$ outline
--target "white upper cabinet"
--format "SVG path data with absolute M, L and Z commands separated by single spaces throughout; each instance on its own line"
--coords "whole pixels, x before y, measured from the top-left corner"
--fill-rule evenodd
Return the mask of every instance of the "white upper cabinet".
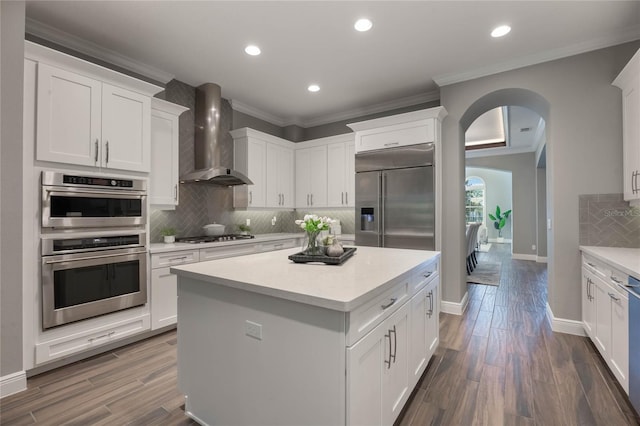
M 151 167 L 149 179 L 149 203 L 161 209 L 173 209 L 179 202 L 178 196 L 179 168 L 179 115 L 188 108 L 158 99 L 153 97 L 151 116 Z
M 355 145 L 352 134 L 347 142 L 335 143 L 327 145 L 328 167 L 328 173 L 327 177 L 328 187 L 328 192 L 327 201 L 328 207 L 353 207 L 355 199 Z
M 37 146 L 37 160 L 69 163 L 90 166 L 98 166 L 101 161 L 101 83 L 93 79 L 41 63 L 37 68 L 37 126 L 36 130 Z
M 630 201 L 631 205 L 640 206 L 640 92 L 640 49 L 625 67 L 614 81 L 613 84 L 622 90 L 623 127 L 623 184 L 624 200 Z
M 266 207 L 277 208 L 293 208 L 294 204 L 293 200 L 294 196 L 293 190 L 294 168 L 294 154 L 293 149 L 270 143 L 266 143 Z
M 377 150 L 402 146 L 436 142 L 440 137 L 440 123 L 447 113 L 442 106 L 428 109 L 416 111 L 349 124 L 347 125 L 356 132 L 355 139 L 355 152 Z
M 36 128 L 36 160 L 47 161 L 93 167 L 142 172 L 150 172 L 151 96 L 161 90 L 161 88 L 102 67 L 33 43 L 25 42 L 25 57 L 37 63 L 36 96 L 35 100 Z
M 230 131 L 234 141 L 234 169 L 244 174 L 252 181 L 253 185 L 243 185 L 234 187 L 234 208 L 264 208 L 293 209 L 294 164 L 293 143 L 262 132 L 247 128 L 243 128 Z
M 327 145 L 321 145 L 296 150 L 295 164 L 296 172 L 296 200 L 295 204 L 297 208 L 305 208 L 303 209 L 327 207 Z

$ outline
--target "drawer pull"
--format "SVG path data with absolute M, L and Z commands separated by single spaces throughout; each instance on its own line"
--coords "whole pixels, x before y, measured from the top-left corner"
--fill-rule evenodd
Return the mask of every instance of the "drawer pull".
M 181 257 L 177 257 L 168 259 L 169 262 L 180 261 L 188 259 L 188 256 L 183 256 Z
M 390 328 L 389 332 L 389 337 L 391 333 L 395 334 L 394 335 L 394 347 L 393 356 L 390 351 L 390 360 L 393 359 L 393 363 L 397 362 L 396 361 L 397 347 L 397 339 L 396 326 L 394 325 L 392 331 Z M 389 338 L 389 340 L 391 340 L 390 337 Z
M 424 278 L 429 278 L 433 273 L 434 272 L 430 271 L 428 273 L 423 275 Z
M 385 310 L 393 305 L 397 300 L 397 298 L 391 298 L 389 303 L 386 305 L 381 305 L 381 307 L 384 311 Z
M 389 360 L 384 359 L 384 363 L 387 364 L 387 369 L 390 369 L 391 365 L 391 353 L 392 349 L 391 342 L 391 337 L 390 335 L 391 331 L 390 329 L 388 334 L 385 334 L 385 338 L 388 338 L 389 340 Z
M 620 298 L 616 296 L 616 295 L 612 293 L 608 293 L 609 297 L 615 301 L 620 301 Z
M 597 266 L 589 262 L 587 262 L 587 266 L 588 265 L 593 268 L 597 269 Z
M 399 145 L 399 142 L 393 142 L 389 143 L 385 143 L 384 146 L 386 147 Z
M 108 338 L 112 337 L 115 333 L 115 331 L 112 331 L 106 334 L 90 338 L 88 338 L 88 340 L 91 344 L 92 343 L 96 340 L 104 338 Z
M 609 278 L 611 278 L 611 280 L 619 284 L 622 284 L 622 281 L 618 279 L 614 276 L 613 275 Z

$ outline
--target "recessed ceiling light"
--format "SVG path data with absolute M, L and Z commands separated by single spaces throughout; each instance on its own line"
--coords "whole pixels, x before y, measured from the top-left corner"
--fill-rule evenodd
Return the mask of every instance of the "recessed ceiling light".
M 373 24 L 372 23 L 369 19 L 364 18 L 360 19 L 359 19 L 355 22 L 354 27 L 357 31 L 363 32 L 367 31 L 371 29 Z
M 501 37 L 507 34 L 511 31 L 511 27 L 507 25 L 502 25 L 497 27 L 491 32 L 491 36 L 495 38 Z
M 248 55 L 255 56 L 260 55 L 261 51 L 259 47 L 255 45 L 249 45 L 245 47 L 245 51 Z
M 308 91 L 313 92 L 318 92 L 320 89 L 319 85 L 315 84 L 312 84 L 308 86 Z

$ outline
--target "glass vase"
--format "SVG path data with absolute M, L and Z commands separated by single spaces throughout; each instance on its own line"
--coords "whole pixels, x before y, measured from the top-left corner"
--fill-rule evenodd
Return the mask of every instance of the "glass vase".
M 321 243 L 319 237 L 321 231 L 306 231 L 304 240 L 303 244 L 302 253 L 305 255 L 313 256 L 317 256 L 324 255 L 324 247 Z

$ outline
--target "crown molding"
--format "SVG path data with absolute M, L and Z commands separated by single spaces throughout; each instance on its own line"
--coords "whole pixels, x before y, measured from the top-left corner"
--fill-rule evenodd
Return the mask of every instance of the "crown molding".
M 256 108 L 235 100 L 230 100 L 232 109 L 266 121 L 277 126 L 284 127 L 291 125 L 295 125 L 305 128 L 313 127 L 331 123 L 349 120 L 355 118 L 419 104 L 440 100 L 440 94 L 438 90 L 379 103 L 362 108 L 356 108 L 326 115 L 307 120 L 291 119 L 286 119 Z
M 483 67 L 472 70 L 459 73 L 442 74 L 433 78 L 436 84 L 441 87 L 474 79 L 533 65 L 563 58 L 632 41 L 640 39 L 640 24 L 626 28 L 615 34 L 606 36 L 560 48 L 555 49 L 536 54 L 529 55 L 512 60 Z
M 70 34 L 63 31 L 27 17 L 25 25 L 25 29 L 26 33 L 33 35 L 52 42 L 81 53 L 123 68 L 165 84 L 174 78 L 174 75 L 163 71 L 88 41 Z
M 273 114 L 267 112 L 258 108 L 248 105 L 237 100 L 231 99 L 230 103 L 233 110 L 247 114 L 251 116 L 268 122 L 276 126 L 285 127 L 292 124 L 299 125 L 300 124 L 291 120 L 286 120 L 283 118 Z
M 440 94 L 439 90 L 435 90 L 389 101 L 371 105 L 366 107 L 347 110 L 322 116 L 312 119 L 303 121 L 303 127 L 312 127 L 342 121 L 348 120 L 369 115 L 429 102 L 440 100 Z

